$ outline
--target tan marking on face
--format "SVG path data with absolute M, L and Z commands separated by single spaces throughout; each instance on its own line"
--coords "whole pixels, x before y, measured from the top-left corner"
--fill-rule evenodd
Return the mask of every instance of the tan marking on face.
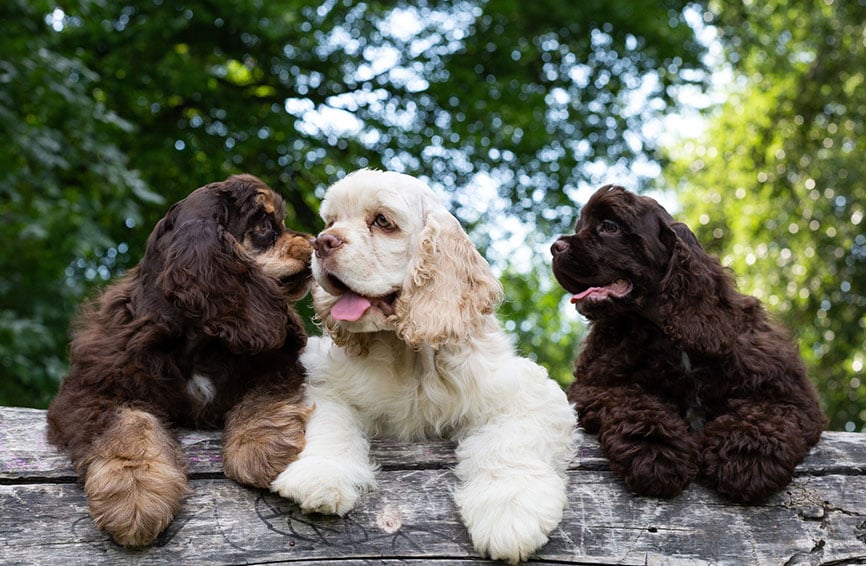
M 276 207 L 273 198 L 273 194 L 270 190 L 260 189 L 258 192 L 258 201 L 262 207 L 265 212 L 269 215 L 274 215 L 276 211 Z
M 278 280 L 289 300 L 296 300 L 304 296 L 309 289 L 312 279 L 310 268 L 310 263 L 313 249 L 308 235 L 291 232 L 286 232 L 278 238 L 273 247 L 263 252 L 253 255 L 255 261 L 266 274 Z

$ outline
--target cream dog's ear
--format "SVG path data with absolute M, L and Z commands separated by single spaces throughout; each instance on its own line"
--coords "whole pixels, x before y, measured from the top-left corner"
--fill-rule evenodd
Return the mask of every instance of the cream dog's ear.
M 395 304 L 398 334 L 404 342 L 417 349 L 426 344 L 436 348 L 442 345 L 458 343 L 478 331 L 485 322 L 485 315 L 493 313 L 503 294 L 502 286 L 492 273 L 487 262 L 479 253 L 456 219 L 445 210 L 437 208 L 426 215 L 424 227 L 399 298 Z

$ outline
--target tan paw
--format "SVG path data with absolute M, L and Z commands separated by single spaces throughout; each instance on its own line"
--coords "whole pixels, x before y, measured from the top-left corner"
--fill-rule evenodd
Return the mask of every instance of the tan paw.
M 180 508 L 182 500 L 188 490 L 185 469 L 177 444 L 156 417 L 142 411 L 126 409 L 119 414 L 118 419 L 94 446 L 94 455 L 87 468 L 84 486 L 91 516 L 99 528 L 113 537 L 117 543 L 126 546 L 141 546 L 149 544 L 166 528 Z
M 312 409 L 288 400 L 263 406 L 256 412 L 245 411 L 233 413 L 228 420 L 224 434 L 223 454 L 224 470 L 226 476 L 242 484 L 263 488 L 269 487 L 272 481 L 291 463 L 295 461 L 305 445 L 304 436 L 307 420 Z

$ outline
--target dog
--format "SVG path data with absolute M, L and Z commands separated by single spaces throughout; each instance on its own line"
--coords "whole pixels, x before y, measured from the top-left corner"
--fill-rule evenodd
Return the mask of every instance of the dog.
M 49 441 L 66 452 L 84 485 L 90 513 L 97 526 L 123 546 L 147 546 L 170 524 L 187 492 L 186 465 L 171 427 L 224 427 L 223 461 L 226 475 L 245 485 L 266 487 L 304 447 L 303 433 L 309 410 L 301 402 L 304 373 L 298 357 L 306 342 L 304 326 L 291 305 L 306 294 L 311 284 L 311 236 L 285 229 L 285 207 L 281 198 L 253 175 L 237 175 L 199 188 L 171 207 L 150 234 L 142 261 L 82 311 L 70 348 L 70 369 L 47 412 Z
M 457 441 L 454 499 L 478 553 L 517 563 L 544 544 L 561 519 L 566 502 L 566 468 L 574 451 L 576 416 L 562 389 L 536 363 L 519 356 L 493 313 L 504 291 L 458 222 L 423 181 L 403 174 L 362 169 L 350 174 L 327 189 L 320 211 L 326 227 L 313 242 L 313 304 L 326 332 L 321 339 L 312 338 L 301 359 L 309 376 L 305 399 L 316 408 L 308 420 L 305 450 L 272 482 L 271 490 L 300 504 L 302 511 L 346 515 L 365 491 L 375 488 L 375 467 L 369 457 L 369 439 L 376 436 L 406 440 L 443 437 Z
M 757 502 L 788 485 L 796 466 L 819 439 L 826 422 L 797 348 L 785 330 L 771 321 L 758 298 L 738 293 L 732 273 L 706 252 L 686 225 L 674 220 L 655 200 L 609 184 L 594 193 L 582 210 L 573 235 L 562 236 L 551 246 L 553 274 L 564 289 L 573 294 L 571 301 L 591 325 L 576 362 L 575 380 L 566 393 L 576 405 L 583 429 L 596 434 L 612 468 L 638 494 L 666 497 L 678 495 L 695 477 L 737 502 Z

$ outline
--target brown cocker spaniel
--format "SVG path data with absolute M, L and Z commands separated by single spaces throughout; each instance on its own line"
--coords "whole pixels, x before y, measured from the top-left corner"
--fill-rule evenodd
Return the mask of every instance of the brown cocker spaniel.
M 636 493 L 657 496 L 676 496 L 696 477 L 736 501 L 755 502 L 788 485 L 796 466 L 818 440 L 826 423 L 794 342 L 769 319 L 759 300 L 737 292 L 732 274 L 704 250 L 687 226 L 674 220 L 655 200 L 630 193 L 621 187 L 608 185 L 598 190 L 584 206 L 573 235 L 563 236 L 552 245 L 553 271 L 560 284 L 570 293 L 578 311 L 590 320 L 590 330 L 576 362 L 575 381 L 568 389 L 569 399 L 576 404 L 583 428 L 597 435 L 612 468 Z
M 224 426 L 223 468 L 228 476 L 244 484 L 266 487 L 304 448 L 303 433 L 309 410 L 299 404 L 304 373 L 297 359 L 307 340 L 302 323 L 291 304 L 306 293 L 310 284 L 310 236 L 285 229 L 285 207 L 280 197 L 252 175 L 240 175 L 201 187 L 173 206 L 150 234 L 143 260 L 82 312 L 70 348 L 70 370 L 48 411 L 49 441 L 66 451 L 84 484 L 91 515 L 98 526 L 122 545 L 137 546 L 150 543 L 174 518 L 187 491 L 186 465 L 171 426 L 204 427 Z

